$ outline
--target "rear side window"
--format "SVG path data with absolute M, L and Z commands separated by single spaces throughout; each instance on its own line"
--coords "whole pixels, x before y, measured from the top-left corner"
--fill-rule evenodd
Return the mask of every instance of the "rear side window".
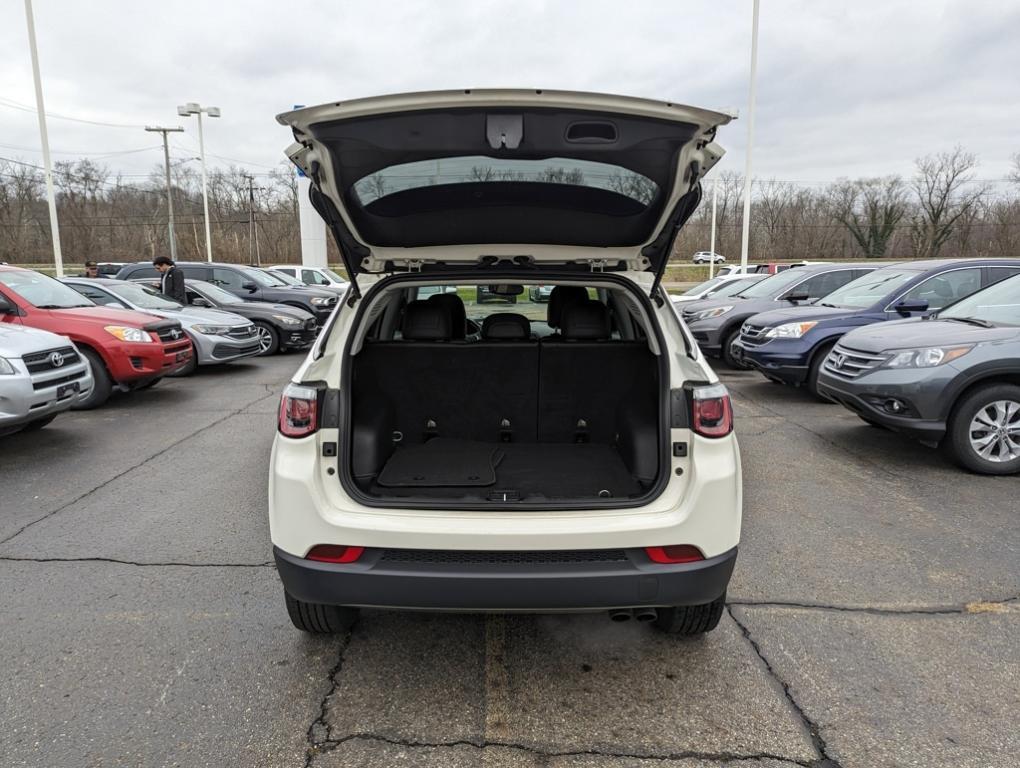
M 160 273 L 153 267 L 147 267 L 139 267 L 134 269 L 127 275 L 128 279 L 160 277 Z
M 929 309 L 938 309 L 967 296 L 981 288 L 981 269 L 977 267 L 950 271 L 924 280 L 901 297 L 900 301 L 907 300 L 927 300 Z
M 996 283 L 1013 276 L 1020 274 L 1020 267 L 990 267 L 988 270 L 989 277 L 988 284 L 990 285 Z
M 241 274 L 232 270 L 212 268 L 212 278 L 208 281 L 215 285 L 220 286 L 229 290 L 234 290 L 238 291 L 242 290 L 242 284 L 244 280 Z
M 854 270 L 840 270 L 816 275 L 803 282 L 791 289 L 791 293 L 798 294 L 806 293 L 810 299 L 820 298 L 840 288 L 853 280 Z
M 207 269 L 203 267 L 191 266 L 184 266 L 179 268 L 181 268 L 186 278 L 191 279 L 197 279 L 204 280 L 208 279 Z

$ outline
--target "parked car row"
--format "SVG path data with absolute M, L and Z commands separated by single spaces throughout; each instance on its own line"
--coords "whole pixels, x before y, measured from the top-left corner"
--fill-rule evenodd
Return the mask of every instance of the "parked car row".
M 753 368 L 777 383 L 805 387 L 813 396 L 845 405 L 867 423 L 899 431 L 944 450 L 961 466 L 990 475 L 1020 472 L 1020 259 L 917 261 L 899 264 L 817 265 L 784 271 L 728 298 L 682 304 L 682 314 L 703 349 L 736 367 Z
M 118 279 L 70 277 L 58 280 L 31 270 L 0 265 L 0 435 L 43 427 L 64 410 L 98 408 L 116 391 L 129 391 L 153 386 L 166 376 L 188 375 L 198 366 L 218 364 L 310 346 L 345 289 L 333 285 L 326 289 L 289 285 L 287 276 L 252 267 L 222 264 L 180 264 L 185 275 L 186 305 L 160 294 L 157 273 L 150 263 L 118 264 Z M 194 278 L 207 277 L 216 283 Z

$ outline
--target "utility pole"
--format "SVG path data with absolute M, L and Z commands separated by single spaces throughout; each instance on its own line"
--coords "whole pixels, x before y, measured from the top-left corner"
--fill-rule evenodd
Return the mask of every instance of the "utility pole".
M 709 277 L 711 280 L 714 276 L 716 238 L 716 231 L 718 187 L 718 180 L 712 180 L 712 197 L 711 220 L 710 249 L 711 256 L 710 261 L 710 270 Z
M 265 187 L 254 187 L 254 177 L 251 173 L 247 175 L 249 194 L 249 263 L 257 266 L 261 266 L 260 254 L 256 216 L 256 210 L 254 194 L 256 190 L 261 191 Z
M 35 33 L 32 0 L 25 0 L 25 8 L 37 106 L 37 111 L 42 149 L 52 242 L 55 266 L 55 273 L 58 278 L 64 276 L 63 264 L 54 186 L 43 95 Z
M 750 75 L 749 94 L 748 127 L 745 167 L 742 231 L 741 246 L 741 265 L 743 274 L 747 271 L 748 258 L 751 197 L 752 156 L 754 130 L 756 95 L 756 79 L 758 36 L 759 0 L 753 0 Z
M 170 245 L 171 259 L 176 262 L 177 258 L 175 235 L 175 227 L 173 203 L 173 196 L 167 133 L 172 132 L 184 132 L 183 127 L 148 127 L 144 128 L 148 132 L 158 132 L 162 134 L 164 152 L 166 184 L 167 190 L 168 214 L 169 240 Z

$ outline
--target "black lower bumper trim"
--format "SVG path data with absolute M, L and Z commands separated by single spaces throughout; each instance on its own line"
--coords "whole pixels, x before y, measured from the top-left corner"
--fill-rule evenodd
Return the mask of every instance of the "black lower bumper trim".
M 627 562 L 600 562 L 497 565 L 434 563 L 387 563 L 381 556 L 384 550 L 367 550 L 358 563 L 340 565 L 305 560 L 274 547 L 274 556 L 284 588 L 294 597 L 305 602 L 350 606 L 479 611 L 543 611 L 596 610 L 644 606 L 672 606 L 704 604 L 712 601 L 724 594 L 735 564 L 737 548 L 701 562 L 662 566 L 648 561 L 642 550 L 627 550 Z

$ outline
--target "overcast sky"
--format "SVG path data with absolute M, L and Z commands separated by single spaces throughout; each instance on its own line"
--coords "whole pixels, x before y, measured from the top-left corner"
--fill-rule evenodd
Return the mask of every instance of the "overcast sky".
M 690 1 L 438 0 L 411 2 L 379 0 L 201 2 L 134 0 L 35 0 L 35 17 L 53 157 L 97 156 L 112 169 L 142 175 L 162 160 L 155 135 L 143 133 L 141 124 L 184 125 L 188 132 L 174 138 L 173 154 L 180 160 L 198 153 L 194 119 L 177 118 L 175 106 L 189 100 L 221 107 L 223 118 L 207 121 L 206 146 L 212 163 L 242 160 L 255 172 L 278 163 L 291 136 L 273 117 L 291 106 L 403 91 L 473 87 L 561 88 L 637 95 L 707 107 L 747 110 L 751 0 Z M 911 173 L 914 157 L 962 145 L 978 154 L 982 179 L 1001 179 L 1020 144 L 1020 3 L 1015 0 L 856 0 L 762 0 L 754 176 L 821 183 L 839 177 Z M 23 1 L 0 2 L 0 156 L 39 163 L 39 137 L 35 114 L 15 107 L 35 105 Z M 747 125 L 740 119 L 721 131 L 719 141 L 729 151 L 720 168 L 742 172 Z M 109 127 L 57 119 L 57 115 L 138 126 Z

